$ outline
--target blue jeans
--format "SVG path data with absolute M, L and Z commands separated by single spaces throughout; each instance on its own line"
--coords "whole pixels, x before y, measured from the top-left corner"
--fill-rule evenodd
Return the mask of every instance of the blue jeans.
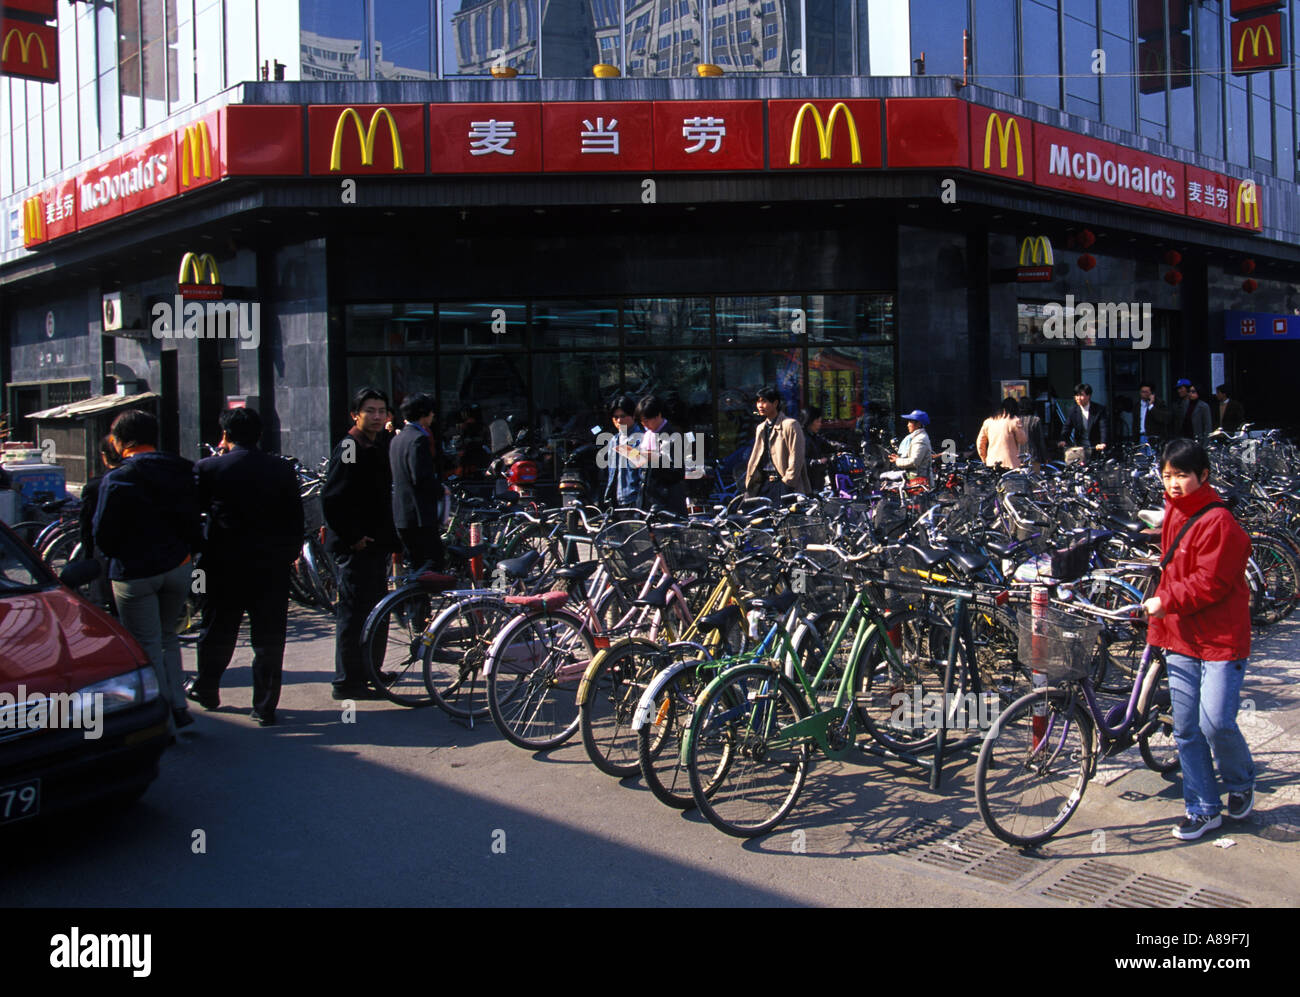
M 1248 747 L 1236 723 L 1239 699 L 1247 659 L 1228 661 L 1206 661 L 1167 651 L 1165 655 L 1172 699 L 1174 730 L 1182 771 L 1185 805 L 1187 814 L 1214 817 L 1222 810 L 1216 782 L 1215 764 L 1227 793 L 1242 793 L 1252 788 L 1255 780 L 1255 767 Z

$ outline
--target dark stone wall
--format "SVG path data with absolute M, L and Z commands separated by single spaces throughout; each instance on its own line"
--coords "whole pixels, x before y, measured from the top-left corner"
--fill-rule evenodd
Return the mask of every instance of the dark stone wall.
M 267 425 L 266 446 L 296 457 L 311 469 L 331 451 L 328 346 L 328 290 L 325 239 L 318 239 L 265 253 L 262 266 L 272 271 L 273 282 L 267 289 L 262 311 L 261 377 L 262 415 Z

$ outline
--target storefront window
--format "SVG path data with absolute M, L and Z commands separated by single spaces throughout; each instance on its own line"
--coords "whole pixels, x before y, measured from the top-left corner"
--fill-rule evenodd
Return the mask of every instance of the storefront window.
M 421 391 L 431 393 L 437 392 L 436 375 L 436 364 L 432 356 L 371 356 L 349 358 L 347 365 L 348 377 L 347 391 L 349 402 L 353 393 L 362 387 L 369 386 L 383 391 L 388 395 L 391 407 L 395 411 L 409 394 Z
M 452 355 L 442 354 L 438 363 L 439 378 L 438 397 L 443 415 L 442 424 L 447 432 L 459 421 L 456 415 L 467 405 L 478 405 L 484 428 L 490 432 L 494 422 L 505 420 L 510 422 L 514 433 L 527 425 L 529 385 L 526 357 L 519 355 Z
M 385 0 L 374 4 L 376 55 L 372 78 L 387 80 L 421 80 L 431 78 L 429 5 L 427 0 Z
M 802 298 L 793 296 L 741 297 L 717 298 L 716 303 L 717 345 L 733 345 L 741 342 L 759 340 L 797 340 L 802 334 L 802 325 L 807 319 L 802 313 Z
M 527 320 L 527 306 L 523 303 L 485 302 L 447 303 L 440 305 L 438 311 L 439 345 L 444 349 L 459 347 L 493 349 L 522 346 Z
M 782 396 L 785 413 L 797 418 L 804 404 L 803 351 L 798 348 L 779 348 L 766 350 L 718 351 L 718 459 L 724 459 L 738 448 L 750 446 L 758 420 L 755 404 L 757 391 L 764 386 L 775 386 Z
M 616 346 L 618 342 L 618 307 L 616 302 L 544 301 L 533 304 L 533 345 L 537 348 L 568 347 L 581 347 L 596 348 Z
M 627 300 L 623 320 L 627 345 L 706 344 L 710 341 L 710 319 L 709 298 L 643 298 Z
M 348 306 L 346 310 L 347 324 L 346 342 L 348 351 L 394 351 L 432 349 L 435 341 L 436 322 L 433 304 L 367 304 Z
M 544 440 L 559 436 L 584 443 L 595 441 L 590 432 L 592 427 L 599 426 L 602 432 L 611 429 L 607 415 L 607 402 L 621 388 L 620 360 L 617 352 L 592 353 L 536 354 L 533 359 L 534 408 L 537 424 Z
M 845 342 L 869 342 L 892 341 L 894 337 L 894 299 L 892 295 L 810 295 L 806 297 L 806 325 L 809 343 L 824 341 Z
M 680 349 L 668 351 L 627 351 L 623 359 L 623 388 L 636 399 L 652 392 L 665 400 L 670 421 L 683 430 L 709 433 L 713 418 L 713 400 L 710 353 L 707 349 Z

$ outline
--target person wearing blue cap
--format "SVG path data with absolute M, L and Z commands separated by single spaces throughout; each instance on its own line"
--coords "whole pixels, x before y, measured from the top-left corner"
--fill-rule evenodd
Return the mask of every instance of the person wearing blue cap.
M 897 455 L 890 455 L 889 459 L 899 471 L 903 471 L 909 481 L 920 479 L 929 487 L 931 474 L 932 445 L 925 427 L 929 425 L 929 415 L 922 410 L 917 409 L 900 417 L 907 422 L 908 435 L 900 442 Z
M 1201 400 L 1196 387 L 1189 379 L 1183 378 L 1175 382 L 1179 399 L 1175 406 L 1171 429 L 1172 436 L 1203 441 L 1212 428 L 1212 417 L 1208 404 Z

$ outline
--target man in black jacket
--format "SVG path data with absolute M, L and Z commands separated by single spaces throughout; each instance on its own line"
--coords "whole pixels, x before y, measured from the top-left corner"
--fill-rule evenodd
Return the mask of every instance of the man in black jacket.
M 389 452 L 393 484 L 392 508 L 394 524 L 411 568 L 431 567 L 440 571 L 444 561 L 441 533 L 440 505 L 443 495 L 443 487 L 437 473 L 434 457 L 435 437 L 432 431 L 435 409 L 434 401 L 428 394 L 418 393 L 408 397 L 400 407 L 406 424 L 391 442 Z
M 367 615 L 387 592 L 387 568 L 391 554 L 399 548 L 392 517 L 392 481 L 384 427 L 388 417 L 388 397 L 374 388 L 361 388 L 354 397 L 350 410 L 354 425 L 333 450 L 321 494 L 328 549 L 336 555 L 338 570 L 338 603 L 336 617 L 336 645 L 333 696 L 338 700 L 375 698 L 380 694 L 368 688 L 369 670 L 360 638 Z
M 252 672 L 253 700 L 251 718 L 264 727 L 275 723 L 280 690 L 287 623 L 289 572 L 303 542 L 304 520 L 296 473 L 288 462 L 258 449 L 263 427 L 258 413 L 249 407 L 221 413 L 223 454 L 198 461 L 195 468 L 200 508 L 209 515 L 200 564 L 207 585 L 204 627 L 197 646 L 197 676 L 188 689 L 189 698 L 210 710 L 219 706 L 219 682 L 234 653 L 242 618 L 247 611 L 253 655 Z
M 1092 402 L 1093 389 L 1090 384 L 1082 383 L 1075 386 L 1074 394 L 1076 405 L 1070 409 L 1062 446 L 1080 446 L 1084 448 L 1085 458 L 1092 455 L 1094 451 L 1104 450 L 1110 440 L 1105 409 L 1101 404 Z
M 673 431 L 665 415 L 664 401 L 655 395 L 646 395 L 637 403 L 636 420 L 646 431 L 642 438 L 642 448 L 649 462 L 644 473 L 643 508 L 650 509 L 657 506 L 664 511 L 685 517 L 687 513 L 685 478 L 684 447 L 681 436 Z

